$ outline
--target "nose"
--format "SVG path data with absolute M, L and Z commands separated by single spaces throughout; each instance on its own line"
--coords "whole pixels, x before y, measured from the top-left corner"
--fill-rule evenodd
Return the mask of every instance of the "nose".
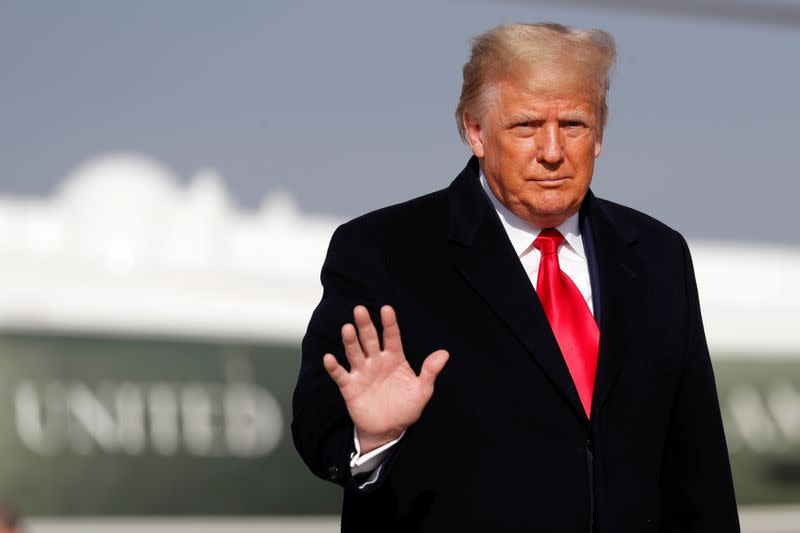
M 564 154 L 560 129 L 557 123 L 547 122 L 539 130 L 534 140 L 537 147 L 537 159 L 539 162 L 553 165 L 562 162 L 564 158 Z

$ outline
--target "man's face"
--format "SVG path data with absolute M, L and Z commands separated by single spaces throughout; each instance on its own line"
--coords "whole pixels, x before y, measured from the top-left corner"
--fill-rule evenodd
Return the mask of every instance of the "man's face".
M 502 203 L 521 218 L 540 228 L 558 226 L 578 210 L 588 190 L 593 173 L 595 158 L 600 155 L 602 136 L 597 117 L 595 95 L 589 83 L 563 81 L 557 69 L 543 69 L 537 73 L 497 82 L 490 88 L 484 111 L 475 117 L 466 112 L 464 120 L 470 146 L 480 161 L 489 186 Z

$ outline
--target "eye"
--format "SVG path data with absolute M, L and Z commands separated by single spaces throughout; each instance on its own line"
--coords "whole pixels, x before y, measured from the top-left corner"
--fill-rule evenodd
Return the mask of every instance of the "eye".
M 578 128 L 583 127 L 586 125 L 581 121 L 576 120 L 572 120 L 570 121 L 566 121 L 562 123 L 562 127 L 569 128 Z
M 541 127 L 542 123 L 539 121 L 532 121 L 520 121 L 514 124 L 515 128 L 527 130 L 528 129 L 533 129 Z

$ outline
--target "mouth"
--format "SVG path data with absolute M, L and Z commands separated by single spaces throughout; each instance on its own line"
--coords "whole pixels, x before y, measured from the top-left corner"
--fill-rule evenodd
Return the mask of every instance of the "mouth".
M 549 177 L 535 178 L 531 180 L 537 184 L 544 187 L 554 187 L 559 186 L 571 179 L 569 176 L 563 176 L 559 177 Z

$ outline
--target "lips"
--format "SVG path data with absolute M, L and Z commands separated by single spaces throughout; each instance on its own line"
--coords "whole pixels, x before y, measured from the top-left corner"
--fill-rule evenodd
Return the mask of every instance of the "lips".
M 535 178 L 531 180 L 537 183 L 544 184 L 559 184 L 571 178 L 568 176 L 562 176 L 560 177 L 549 177 Z

